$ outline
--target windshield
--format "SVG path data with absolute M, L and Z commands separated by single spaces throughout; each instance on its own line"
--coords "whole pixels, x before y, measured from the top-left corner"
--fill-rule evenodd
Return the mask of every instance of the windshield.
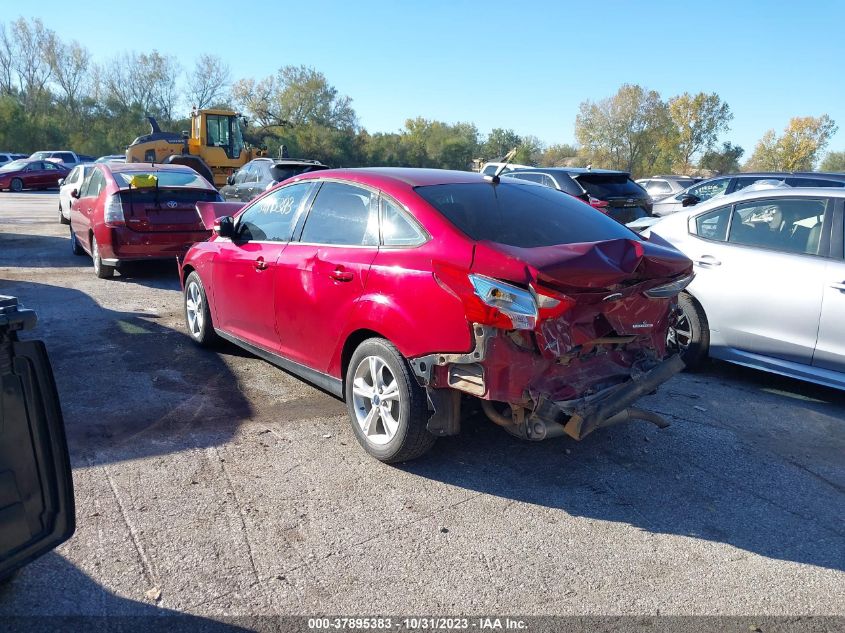
M 15 171 L 23 169 L 29 162 L 29 160 L 15 160 L 0 167 L 0 171 Z
M 619 223 L 571 196 L 541 185 L 513 183 L 503 181 L 496 185 L 485 183 L 448 184 L 418 187 L 414 190 L 469 237 L 478 241 L 487 240 L 515 247 L 529 248 L 617 239 L 638 239 L 637 235 Z
M 241 125 L 240 120 L 234 115 L 212 115 L 210 114 L 206 116 L 206 122 L 207 138 L 206 143 L 208 146 L 219 147 L 224 150 L 228 158 L 238 158 L 244 147 Z
M 580 174 L 576 176 L 577 182 L 592 196 L 604 200 L 615 197 L 644 197 L 645 193 L 643 189 L 635 183 L 625 174 L 606 174 L 594 173 L 592 174 Z
M 120 188 L 128 188 L 130 179 L 134 177 L 139 177 L 150 176 L 158 179 L 158 187 L 187 187 L 209 189 L 209 185 L 198 173 L 191 171 L 158 171 L 154 172 L 146 171 L 121 171 L 113 174 L 116 182 Z
M 48 158 L 52 155 L 52 152 L 46 151 L 40 151 L 32 154 L 29 158 L 35 160 L 42 160 Z

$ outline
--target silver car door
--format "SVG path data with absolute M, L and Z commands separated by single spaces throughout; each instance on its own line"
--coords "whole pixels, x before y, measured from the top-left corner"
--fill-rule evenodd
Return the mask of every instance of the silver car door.
M 689 289 L 704 307 L 711 332 L 711 355 L 728 357 L 735 350 L 806 364 L 812 363 L 818 328 L 826 260 L 811 253 L 818 251 L 821 223 L 827 201 L 818 199 L 774 200 L 761 199 L 742 203 L 698 216 L 695 221 L 699 238 L 691 240 L 692 248 L 688 254 L 693 260 L 697 277 Z M 708 234 L 707 221 L 720 220 L 719 229 L 709 240 L 702 238 Z
M 841 198 L 836 220 L 832 224 L 831 254 L 832 258 L 827 261 L 817 342 L 812 365 L 825 369 L 845 372 L 845 262 L 842 258 L 845 235 Z

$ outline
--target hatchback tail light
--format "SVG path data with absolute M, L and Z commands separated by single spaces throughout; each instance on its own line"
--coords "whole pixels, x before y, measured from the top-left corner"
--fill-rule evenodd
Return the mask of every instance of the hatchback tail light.
M 114 194 L 107 197 L 104 210 L 104 223 L 108 226 L 125 226 L 125 219 L 122 201 L 119 194 Z
M 462 300 L 468 321 L 507 330 L 533 330 L 544 319 L 560 315 L 571 307 L 574 301 L 563 295 L 555 295 L 522 288 L 487 276 L 467 272 L 450 266 L 434 264 L 434 277 L 442 287 Z
M 589 195 L 588 202 L 592 207 L 597 209 L 604 213 L 607 213 L 607 207 L 610 205 L 607 201 L 596 198 Z
M 692 281 L 694 277 L 694 274 L 690 274 L 663 285 L 647 290 L 644 294 L 650 298 L 665 298 L 674 297 L 687 287 Z

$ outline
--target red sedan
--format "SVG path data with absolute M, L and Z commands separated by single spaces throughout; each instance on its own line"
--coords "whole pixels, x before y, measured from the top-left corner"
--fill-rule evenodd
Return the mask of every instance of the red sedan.
M 0 189 L 19 192 L 25 189 L 45 189 L 58 187 L 59 180 L 67 176 L 69 171 L 65 166 L 49 161 L 20 159 L 11 162 L 0 167 Z
M 110 278 L 121 263 L 141 260 L 172 259 L 185 253 L 194 242 L 207 239 L 211 233 L 203 224 L 196 210 L 197 202 L 220 201 L 221 197 L 213 185 L 189 167 L 178 165 L 161 165 L 102 163 L 94 166 L 78 189 L 71 190 L 70 231 L 72 253 L 79 255 L 87 254 L 92 257 L 95 274 L 101 278 Z
M 198 206 L 217 235 L 191 247 L 181 267 L 187 327 L 192 339 L 204 345 L 220 336 L 346 400 L 354 433 L 367 452 L 386 463 L 413 459 L 428 450 L 438 436 L 457 434 L 465 397 L 478 398 L 488 417 L 514 435 L 531 440 L 566 434 L 578 439 L 595 429 L 635 417 L 665 425 L 659 416 L 629 406 L 682 368 L 677 354 L 666 360 L 666 331 L 674 318 L 676 295 L 692 279 L 691 261 L 670 246 L 651 243 L 601 213 L 567 195 L 539 185 L 463 172 L 387 168 L 325 171 L 297 177 L 264 194 L 231 217 L 232 204 Z

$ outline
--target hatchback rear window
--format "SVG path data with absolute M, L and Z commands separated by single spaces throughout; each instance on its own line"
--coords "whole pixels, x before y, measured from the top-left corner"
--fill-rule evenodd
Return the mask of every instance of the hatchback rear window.
M 503 180 L 497 185 L 490 183 L 462 183 L 416 187 L 415 191 L 469 237 L 477 241 L 486 240 L 517 247 L 529 248 L 617 239 L 639 239 L 637 235 L 612 219 L 568 195 L 546 187 L 532 184 L 509 183 Z
M 129 187 L 129 180 L 136 176 L 155 176 L 158 180 L 158 187 L 190 187 L 208 189 L 209 185 L 200 175 L 192 171 L 160 171 L 156 172 L 134 171 L 122 171 L 113 173 L 116 182 L 120 188 L 125 188 Z
M 579 174 L 576 178 L 577 182 L 593 197 L 604 200 L 615 197 L 642 197 L 645 195 L 643 189 L 624 174 L 603 174 L 596 173 L 592 174 Z

